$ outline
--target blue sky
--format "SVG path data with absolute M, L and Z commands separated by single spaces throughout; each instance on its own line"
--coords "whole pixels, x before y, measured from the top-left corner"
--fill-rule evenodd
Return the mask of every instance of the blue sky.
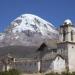
M 59 25 L 63 23 L 64 20 L 69 18 L 70 19 L 74 22 L 72 23 L 75 23 L 75 0 L 0 0 L 0 32 L 3 32 L 6 27 L 8 27 L 8 26 L 13 19 L 14 21 L 14 19 L 22 14 L 31 13 L 29 14 L 34 14 L 41 17 L 42 18 L 50 22 L 56 26 L 58 27 Z

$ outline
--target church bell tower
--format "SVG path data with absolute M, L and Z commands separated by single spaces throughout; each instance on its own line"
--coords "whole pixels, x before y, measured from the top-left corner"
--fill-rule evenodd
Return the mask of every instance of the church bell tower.
M 64 24 L 60 26 L 60 30 L 59 41 L 62 42 L 75 42 L 75 38 L 74 31 L 75 31 L 74 24 L 73 26 L 71 20 L 68 19 L 64 21 Z
M 59 43 L 57 45 L 58 49 L 58 53 L 62 55 L 65 59 L 65 64 L 67 65 L 65 65 L 68 70 L 68 71 L 72 72 L 75 71 L 75 27 L 72 23 L 71 20 L 68 19 L 64 21 L 63 25 L 60 26 L 59 33 Z

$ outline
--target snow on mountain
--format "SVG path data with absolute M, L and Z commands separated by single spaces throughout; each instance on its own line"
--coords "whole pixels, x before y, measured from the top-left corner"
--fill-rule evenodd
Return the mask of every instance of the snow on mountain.
M 15 21 L 11 22 L 11 26 L 9 27 L 8 32 L 13 32 L 13 33 L 17 32 L 21 32 L 26 31 L 28 33 L 29 32 L 33 32 L 40 33 L 42 35 L 46 35 L 44 36 L 48 35 L 47 36 L 52 33 L 58 34 L 57 33 L 59 32 L 56 31 L 54 26 L 50 23 L 44 20 L 37 16 L 30 14 L 26 14 L 22 15 L 14 20 Z
M 4 33 L 0 33 L 0 42 L 4 39 L 5 35 Z
M 10 45 L 8 44 L 13 45 L 17 44 L 20 45 L 29 45 L 33 44 L 33 45 L 37 44 L 46 39 L 57 39 L 58 35 L 58 32 L 54 26 L 50 23 L 35 15 L 29 14 L 24 14 L 20 16 L 10 23 L 10 25 L 7 29 L 5 33 L 6 33 L 5 38 L 4 37 L 3 42 L 5 42 L 5 44 Z

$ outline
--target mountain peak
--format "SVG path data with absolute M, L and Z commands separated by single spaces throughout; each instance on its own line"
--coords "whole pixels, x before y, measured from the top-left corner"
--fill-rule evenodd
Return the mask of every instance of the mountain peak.
M 11 22 L 11 26 L 7 29 L 15 33 L 16 32 L 21 32 L 27 30 L 34 32 L 40 33 L 39 32 L 44 35 L 45 34 L 47 34 L 43 32 L 47 32 L 50 31 L 55 33 L 55 29 L 54 25 L 53 25 L 50 23 L 35 15 L 29 14 L 24 14 L 18 17 L 13 21 Z
M 36 15 L 30 14 L 22 14 L 22 15 L 15 19 L 15 20 L 20 19 L 24 19 L 33 20 L 37 19 L 41 21 L 42 22 L 49 23 L 50 25 L 54 27 L 54 25 L 53 25 L 49 22 L 48 22 Z

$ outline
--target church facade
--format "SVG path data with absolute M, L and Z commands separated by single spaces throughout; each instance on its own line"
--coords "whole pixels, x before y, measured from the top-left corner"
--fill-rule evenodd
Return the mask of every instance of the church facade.
M 71 21 L 69 20 L 65 20 L 64 24 L 60 26 L 59 31 L 59 39 L 56 45 L 58 46 L 56 47 L 58 48 L 49 50 L 47 46 L 44 42 L 40 47 L 41 48 L 38 48 L 39 53 L 38 54 L 36 57 L 31 59 L 27 58 L 14 58 L 9 55 L 4 58 L 4 60 L 1 60 L 0 65 L 0 69 L 4 71 L 4 70 L 8 70 L 12 68 L 14 68 L 22 71 L 23 72 L 27 73 L 46 72 L 60 72 L 67 71 L 71 72 L 75 71 L 75 28 Z

